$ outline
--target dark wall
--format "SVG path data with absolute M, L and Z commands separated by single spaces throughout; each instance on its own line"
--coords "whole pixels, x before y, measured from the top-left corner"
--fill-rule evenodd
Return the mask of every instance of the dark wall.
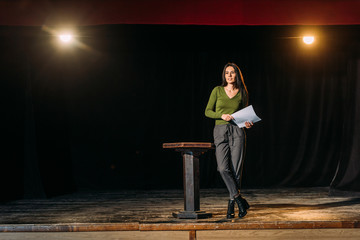
M 180 154 L 162 148 L 162 143 L 181 141 L 212 141 L 212 130 L 214 122 L 203 115 L 211 89 L 220 84 L 222 68 L 228 61 L 237 63 L 242 70 L 250 95 L 250 102 L 263 120 L 247 131 L 248 143 L 242 187 L 299 186 L 329 186 L 339 161 L 348 159 L 351 150 L 356 82 L 356 61 L 359 57 L 359 26 L 343 26 L 311 27 L 319 34 L 315 46 L 305 47 L 297 37 L 305 27 L 287 26 L 225 27 L 129 25 L 110 25 L 79 28 L 77 33 L 78 45 L 70 47 L 59 47 L 53 37 L 39 28 L 29 27 L 0 27 L 1 80 L 3 143 L 2 160 L 7 196 L 3 199 L 38 196 L 52 196 L 83 189 L 137 189 L 182 188 L 182 163 Z M 203 188 L 224 186 L 218 174 L 213 151 L 201 157 L 201 184 Z

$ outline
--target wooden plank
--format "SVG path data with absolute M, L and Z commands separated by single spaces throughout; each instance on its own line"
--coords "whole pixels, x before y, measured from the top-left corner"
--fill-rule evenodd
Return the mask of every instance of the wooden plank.
M 205 142 L 179 142 L 175 143 L 163 143 L 163 148 L 199 148 L 208 149 L 212 149 L 214 148 L 214 144 L 213 143 Z
M 197 231 L 197 240 L 210 240 L 233 239 L 264 240 L 262 239 L 271 240 L 289 240 L 287 239 L 298 240 L 308 239 L 315 240 L 341 240 L 345 239 L 350 240 L 356 240 L 360 239 L 360 229 L 288 229 L 286 230 L 230 230 L 208 231 Z
M 231 230 L 254 229 L 313 229 L 336 228 L 360 228 L 359 221 L 330 221 L 300 222 L 295 222 L 260 222 L 256 223 L 252 222 L 234 223 L 229 222 L 223 223 L 158 223 L 154 224 L 150 223 L 134 223 L 104 224 L 45 224 L 41 225 L 41 224 L 34 225 L 30 224 L 0 225 L 0 232 L 79 232 L 102 231 L 181 231 L 204 230 Z
M 107 223 L 101 224 L 87 223 L 79 224 L 76 223 L 72 224 L 20 224 L 4 225 L 0 225 L 0 232 L 68 232 L 101 231 L 135 231 L 139 230 L 139 223 Z
M 350 240 L 356 240 L 360 239 L 360 229 L 286 229 L 260 230 L 219 230 L 197 231 L 152 231 L 146 232 L 134 231 L 128 231 L 88 232 L 42 232 L 20 233 L 0 233 L 0 240 L 21 240 L 25 239 L 30 240 L 45 240 L 49 239 L 56 240 L 70 240 L 74 239 L 83 240 L 101 240 L 105 239 L 109 240 L 128 239 L 142 240 L 143 239 L 151 240 L 166 239 L 183 240 L 187 239 L 208 240 L 238 239 L 261 240 L 265 239 L 270 240 L 286 240 L 290 239 L 295 240 L 305 239 L 320 240 L 341 240 L 345 239 Z
M 256 229 L 310 229 L 333 228 L 360 228 L 358 221 L 323 221 L 309 222 L 305 221 L 301 222 L 293 222 L 258 222 L 256 223 L 252 222 L 234 223 L 229 222 L 223 223 L 183 223 L 171 224 L 167 223 L 157 224 L 140 224 L 139 229 L 143 231 L 157 231 L 166 230 L 170 231 L 185 230 L 231 230 Z
M 106 239 L 110 240 L 127 239 L 145 239 L 149 240 L 168 239 L 180 240 L 189 239 L 205 240 L 239 239 L 260 240 L 264 239 L 271 240 L 285 240 L 289 239 L 296 240 L 301 239 L 324 240 L 340 240 L 344 239 L 351 240 L 355 240 L 360 239 L 360 229 L 299 229 L 277 230 L 238 230 L 196 231 L 155 231 L 151 232 L 125 231 L 118 232 L 114 231 L 106 232 L 65 232 L 51 233 L 45 232 L 41 233 L 37 232 L 27 233 L 0 233 L 0 240 L 21 240 L 25 239 L 30 240 L 45 240 L 49 239 L 56 240 L 70 240 L 74 239 L 83 240 L 101 240 Z
M 45 232 L 16 233 L 0 233 L 0 240 L 50 240 L 48 239 L 55 240 L 105 240 L 120 240 L 124 239 L 125 240 L 129 239 L 134 240 L 158 240 L 162 239 L 181 240 L 185 240 L 189 239 L 189 232 L 185 231 L 154 231 L 150 232 L 130 231 L 111 231 L 105 232 L 101 231 L 101 232 Z
M 196 233 L 196 231 L 189 231 L 189 240 L 197 240 Z

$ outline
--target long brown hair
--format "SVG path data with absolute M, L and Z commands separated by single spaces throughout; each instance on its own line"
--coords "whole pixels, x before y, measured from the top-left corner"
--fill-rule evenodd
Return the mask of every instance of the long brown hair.
M 242 73 L 239 67 L 234 63 L 227 63 L 224 67 L 222 75 L 222 82 L 221 86 L 227 86 L 227 82 L 225 76 L 226 68 L 230 66 L 234 68 L 235 72 L 235 80 L 234 87 L 238 89 L 241 93 L 243 101 L 242 102 L 243 107 L 244 107 L 248 106 L 249 100 L 249 96 L 248 91 L 246 87 Z

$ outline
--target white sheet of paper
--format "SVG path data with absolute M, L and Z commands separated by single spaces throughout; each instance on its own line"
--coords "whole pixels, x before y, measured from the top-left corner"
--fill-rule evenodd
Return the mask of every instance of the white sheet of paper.
M 250 121 L 254 123 L 262 120 L 256 115 L 256 114 L 251 104 L 249 106 L 242 109 L 232 114 L 232 116 L 235 118 L 232 121 L 236 123 L 240 128 L 245 127 L 245 122 L 250 122 Z

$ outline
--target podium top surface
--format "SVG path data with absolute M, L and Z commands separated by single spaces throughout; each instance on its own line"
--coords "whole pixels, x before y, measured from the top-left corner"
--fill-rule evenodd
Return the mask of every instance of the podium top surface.
M 192 148 L 197 149 L 195 148 L 208 149 L 212 149 L 214 148 L 214 144 L 213 143 L 205 142 L 179 142 L 175 143 L 163 143 L 163 148 Z

